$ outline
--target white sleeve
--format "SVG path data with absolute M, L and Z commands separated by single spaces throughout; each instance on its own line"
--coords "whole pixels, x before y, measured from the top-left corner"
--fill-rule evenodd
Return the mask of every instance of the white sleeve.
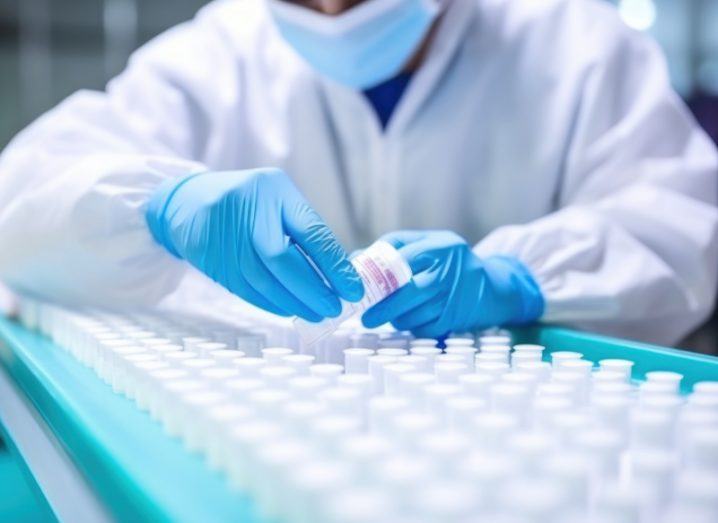
M 221 77 L 221 71 L 237 71 L 236 59 L 209 17 L 200 13 L 195 20 L 168 31 L 133 54 L 127 70 L 108 84 L 107 92 L 80 91 L 40 118 L 13 140 L 0 158 L 0 279 L 14 290 L 52 300 L 85 305 L 148 305 L 156 302 L 176 288 L 188 265 L 172 257 L 154 242 L 145 223 L 144 210 L 154 188 L 165 179 L 205 169 L 206 151 L 211 148 L 213 114 L 222 110 L 220 90 L 230 93 L 232 77 Z
M 498 253 L 515 255 L 532 270 L 547 300 L 543 320 L 608 334 L 672 345 L 709 315 L 714 303 L 718 265 L 718 212 L 716 208 L 718 163 L 715 148 L 671 89 L 661 53 L 649 39 L 622 27 L 616 36 L 603 34 L 605 51 L 587 75 L 571 141 L 568 148 L 556 212 L 532 223 L 501 227 L 482 240 L 474 249 L 481 256 Z

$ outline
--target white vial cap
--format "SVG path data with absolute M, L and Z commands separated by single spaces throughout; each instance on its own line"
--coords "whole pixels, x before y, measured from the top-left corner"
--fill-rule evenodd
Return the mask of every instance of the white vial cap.
M 281 364 L 290 367 L 296 371 L 299 375 L 309 375 L 311 366 L 315 361 L 315 356 L 307 354 L 289 354 L 281 358 Z
M 497 452 L 493 449 L 474 449 L 458 467 L 458 476 L 463 479 L 473 482 L 485 488 L 492 488 L 509 478 L 517 476 L 520 472 L 520 464 L 516 457 L 507 453 Z
M 461 392 L 461 388 L 457 384 L 438 383 L 429 385 L 424 388 L 424 394 L 427 411 L 439 417 L 445 417 L 446 413 L 446 400 L 452 397 L 458 396 Z
M 532 344 L 517 344 L 512 348 L 518 353 L 535 353 L 542 354 L 545 349 L 544 345 Z
M 371 377 L 367 374 L 346 374 L 338 376 L 337 383 L 340 387 L 350 388 L 359 391 L 363 398 L 368 398 L 371 393 L 373 381 Z
M 468 365 L 462 362 L 454 362 L 446 363 L 437 361 L 434 368 L 434 373 L 438 383 L 458 383 L 459 377 L 470 372 L 471 370 Z
M 155 337 L 153 338 L 146 338 L 139 340 L 141 345 L 148 348 L 152 349 L 153 347 L 158 346 L 167 345 L 172 343 L 170 339 L 164 338 Z
M 282 433 L 281 428 L 277 423 L 259 420 L 255 421 L 243 422 L 234 426 L 230 431 L 230 435 L 232 442 L 244 450 L 248 450 L 248 447 L 261 443 L 267 442 L 273 439 L 277 439 Z
M 424 456 L 418 455 L 398 454 L 387 459 L 384 463 L 380 465 L 377 472 L 378 482 L 381 487 L 389 489 L 392 494 L 404 494 L 410 491 L 417 486 L 422 485 L 434 478 L 436 466 L 433 461 Z
M 394 429 L 401 443 L 405 445 L 413 446 L 422 436 L 435 430 L 439 425 L 438 419 L 433 415 L 415 412 L 408 413 L 400 414 L 394 418 L 393 423 Z
M 197 353 L 202 357 L 209 357 L 210 352 L 221 350 L 227 350 L 227 344 L 218 342 L 200 342 L 194 344 L 192 350 Z
M 718 381 L 703 381 L 693 384 L 693 394 L 703 394 L 715 396 L 718 396 Z
M 508 441 L 508 447 L 509 451 L 516 455 L 524 464 L 531 465 L 536 465 L 552 450 L 552 440 L 548 433 L 538 431 L 523 431 L 512 435 Z
M 192 358 L 181 361 L 181 366 L 191 372 L 198 374 L 201 370 L 212 367 L 216 366 L 216 362 L 209 358 Z
M 472 374 L 464 374 L 458 378 L 458 382 L 461 388 L 463 394 L 482 398 L 488 398 L 489 391 L 491 384 L 496 383 L 496 378 L 489 374 L 481 374 L 476 373 Z
M 423 435 L 418 442 L 418 449 L 432 459 L 436 459 L 440 466 L 457 465 L 459 460 L 465 458 L 468 454 L 471 447 L 471 442 L 467 436 L 459 432 L 446 430 L 440 430 Z
M 606 383 L 622 383 L 626 381 L 624 372 L 619 372 L 600 369 L 601 370 L 595 371 L 591 376 L 593 384 Z
M 326 406 L 317 401 L 290 401 L 283 406 L 282 411 L 284 420 L 288 421 L 292 428 L 298 431 L 298 435 L 302 437 L 306 437 L 306 431 L 313 421 L 325 415 L 327 410 Z
M 506 442 L 506 438 L 519 427 L 519 419 L 514 415 L 506 413 L 493 412 L 481 414 L 475 417 L 473 422 L 476 432 L 477 439 L 486 446 L 491 449 L 504 446 Z
M 544 382 L 550 378 L 552 368 L 550 362 L 540 361 L 518 361 L 514 366 L 517 371 L 534 375 L 538 381 Z
M 297 490 L 300 496 L 305 497 L 309 503 L 318 503 L 323 499 L 332 499 L 332 494 L 344 489 L 352 482 L 352 471 L 348 464 L 332 461 L 314 461 L 291 471 L 289 478 L 292 488 Z
M 406 412 L 410 405 L 406 398 L 378 396 L 373 398 L 369 402 L 369 424 L 372 431 L 378 433 L 390 433 L 395 418 L 402 413 Z
M 486 399 L 469 396 L 455 396 L 450 398 L 445 401 L 447 418 L 449 426 L 454 429 L 470 429 L 471 425 L 471 420 L 477 415 L 483 412 L 487 412 L 489 408 L 489 404 Z
M 257 378 L 245 378 L 242 377 L 228 380 L 223 383 L 223 388 L 234 397 L 240 401 L 246 401 L 249 395 L 252 391 L 261 389 L 265 387 L 264 382 Z
M 389 438 L 380 435 L 372 434 L 360 434 L 346 438 L 340 443 L 339 448 L 343 458 L 347 459 L 355 463 L 362 464 L 368 463 L 377 464 L 382 460 L 388 456 L 394 451 L 394 447 Z
M 472 346 L 464 345 L 455 345 L 453 346 L 447 346 L 445 353 L 451 355 L 457 355 L 463 358 L 463 362 L 469 367 L 473 369 L 475 361 L 475 356 L 478 350 Z
M 474 486 L 463 482 L 437 480 L 428 484 L 423 488 L 416 491 L 413 503 L 427 521 L 458 521 L 463 517 L 469 516 L 479 509 L 481 500 L 480 491 Z
M 259 376 L 265 383 L 268 387 L 283 388 L 287 388 L 290 379 L 298 375 L 297 370 L 291 367 L 282 365 L 269 365 L 262 368 L 259 372 Z
M 310 373 L 312 376 L 319 377 L 327 379 L 331 381 L 335 381 L 337 376 L 341 375 L 344 369 L 342 365 L 336 364 L 327 363 L 325 364 L 315 364 L 310 367 Z
M 475 365 L 478 365 L 480 363 L 495 363 L 508 364 L 509 360 L 509 353 L 486 353 L 482 352 L 475 355 Z
M 536 481 L 526 478 L 512 481 L 506 484 L 502 490 L 500 498 L 502 508 L 509 513 L 526 518 L 530 521 L 555 521 L 561 514 L 561 510 L 566 500 L 566 493 L 559 483 L 545 479 Z
M 478 340 L 481 346 L 486 345 L 510 345 L 512 340 L 510 336 L 502 334 L 494 335 L 487 334 L 485 335 L 481 335 Z
M 490 393 L 490 397 L 492 409 L 496 412 L 505 412 L 511 414 L 521 414 L 527 407 L 530 397 L 530 391 L 529 387 L 523 385 L 498 383 L 491 386 Z
M 620 359 L 605 359 L 599 361 L 600 368 L 607 371 L 616 372 L 623 374 L 626 380 L 630 379 L 632 369 L 634 365 L 634 362 L 630 360 Z
M 318 395 L 319 401 L 326 405 L 329 412 L 336 415 L 359 416 L 361 412 L 361 408 L 362 392 L 356 389 L 347 387 L 333 387 L 322 390 Z
M 339 523 L 391 523 L 397 519 L 394 513 L 394 505 L 390 496 L 379 488 L 373 487 L 352 487 L 337 493 L 327 501 L 328 505 L 327 512 L 332 522 Z
M 554 368 L 558 368 L 561 367 L 562 363 L 569 360 L 577 360 L 583 358 L 583 354 L 578 352 L 570 351 L 556 351 L 551 353 L 551 361 Z
M 432 338 L 418 338 L 410 341 L 410 346 L 412 349 L 420 347 L 436 348 L 437 340 Z M 411 352 L 413 353 L 413 349 Z
M 639 389 L 641 399 L 651 396 L 655 396 L 676 395 L 678 391 L 675 384 L 661 381 L 646 381 L 640 384 Z
M 414 369 L 415 372 L 430 372 L 432 367 L 429 358 L 415 354 L 411 354 L 403 358 L 399 361 L 403 364 L 411 365 Z
M 408 350 L 402 348 L 390 347 L 385 348 L 379 348 L 376 352 L 377 355 L 382 356 L 388 356 L 397 358 L 402 357 L 408 355 Z
M 498 377 L 510 371 L 510 367 L 508 363 L 493 361 L 491 362 L 477 361 L 476 366 L 476 372 L 493 376 Z M 480 357 L 480 355 L 476 357 Z
M 294 376 L 287 383 L 288 389 L 293 396 L 299 399 L 315 399 L 319 392 L 331 385 L 327 379 L 314 376 Z
M 210 367 L 200 371 L 199 374 L 200 378 L 213 382 L 223 381 L 239 377 L 239 373 L 236 369 L 230 368 L 214 367 Z
M 541 359 L 540 353 L 528 352 L 515 352 L 511 354 L 511 365 L 515 368 L 524 363 L 543 363 Z
M 240 374 L 244 377 L 259 377 L 259 370 L 267 365 L 266 361 L 261 358 L 253 357 L 245 357 L 232 361 L 232 365 L 239 370 Z
M 680 387 L 681 382 L 683 379 L 683 375 L 672 371 L 651 371 L 646 373 L 645 377 L 648 383 L 660 383 L 672 387 L 673 391 L 677 393 Z
M 511 373 L 508 373 L 501 376 L 500 380 L 502 383 L 506 383 L 522 385 L 526 386 L 533 390 L 533 389 L 537 384 L 537 377 L 529 373 L 523 372 L 517 370 Z
M 464 357 L 460 355 L 454 354 L 449 354 L 445 353 L 438 355 L 435 359 L 435 364 L 444 363 L 464 363 Z
M 410 351 L 412 355 L 416 355 L 426 357 L 432 362 L 438 355 L 442 354 L 442 350 L 433 346 L 426 346 L 420 345 L 418 346 L 412 346 Z
M 154 381 L 161 381 L 174 380 L 182 378 L 189 378 L 189 372 L 183 369 L 175 368 L 162 368 L 149 373 L 150 378 Z
M 157 354 L 161 357 L 168 353 L 174 353 L 183 351 L 183 347 L 181 345 L 169 344 L 164 345 L 160 345 L 149 347 L 150 351 Z
M 480 353 L 493 353 L 507 355 L 511 352 L 511 346 L 507 344 L 487 345 L 482 344 L 480 348 Z
M 262 358 L 266 361 L 268 365 L 281 365 L 283 357 L 293 354 L 293 350 L 289 348 L 279 347 L 271 347 L 262 349 L 261 350 Z
M 208 355 L 208 357 L 214 360 L 221 365 L 227 365 L 232 363 L 235 359 L 241 358 L 245 356 L 244 352 L 236 350 L 231 350 L 227 349 L 225 350 L 221 350 L 211 351 Z
M 425 387 L 435 383 L 436 380 L 433 374 L 418 372 L 412 372 L 410 373 L 401 375 L 399 385 L 400 395 L 416 405 L 417 406 L 423 407 L 425 399 L 424 398 L 424 393 Z
M 445 339 L 444 343 L 447 348 L 452 347 L 457 347 L 462 346 L 469 347 L 473 347 L 475 342 L 473 337 L 450 337 Z
M 565 412 L 569 412 L 573 406 L 573 402 L 569 398 L 560 396 L 538 396 L 534 398 L 533 403 L 534 416 L 537 422 L 543 426 L 549 426 L 555 415 Z
M 595 396 L 613 396 L 630 397 L 634 390 L 632 386 L 624 381 L 622 382 L 595 382 L 593 385 L 593 392 Z
M 356 416 L 338 415 L 330 415 L 332 414 L 318 417 L 310 423 L 310 431 L 314 437 L 318 439 L 317 443 L 321 448 L 326 446 L 333 450 L 338 449 L 339 445 L 346 439 L 359 433 L 361 428 L 360 420 Z
M 561 371 L 566 372 L 574 372 L 582 375 L 586 377 L 589 377 L 593 368 L 593 362 L 588 360 L 582 359 L 570 359 L 561 361 L 560 366 Z

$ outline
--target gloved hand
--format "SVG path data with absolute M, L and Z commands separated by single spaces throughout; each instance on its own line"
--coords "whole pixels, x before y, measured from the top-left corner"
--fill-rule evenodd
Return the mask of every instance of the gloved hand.
M 440 337 L 449 333 L 501 325 L 526 323 L 535 320 L 543 313 L 544 301 L 539 288 L 527 268 L 514 257 L 494 256 L 481 259 L 473 253 L 465 240 L 450 231 L 397 231 L 381 238 L 396 247 L 409 264 L 414 275 L 411 282 L 368 310 L 362 317 L 364 325 L 371 328 L 390 321 L 398 330 L 409 330 L 419 337 Z
M 357 301 L 363 297 L 363 284 L 344 251 L 329 228 L 309 205 L 285 173 L 277 169 L 263 169 L 204 173 L 167 181 L 158 188 L 150 201 L 146 214 L 147 223 L 155 239 L 174 255 L 185 260 L 236 295 L 261 308 L 283 316 L 296 315 L 311 321 L 337 316 L 342 309 L 337 295 L 349 301 Z M 306 257 L 319 269 L 331 286 L 326 285 Z

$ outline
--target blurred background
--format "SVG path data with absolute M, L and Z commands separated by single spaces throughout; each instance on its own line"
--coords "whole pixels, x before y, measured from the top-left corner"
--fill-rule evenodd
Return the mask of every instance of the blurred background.
M 0 0 L 0 149 L 4 146 L 18 130 L 71 93 L 80 88 L 101 89 L 110 78 L 122 70 L 131 51 L 165 29 L 191 17 L 207 1 L 203 0 Z M 616 5 L 624 21 L 630 26 L 653 35 L 665 51 L 675 88 L 685 99 L 700 122 L 718 143 L 718 0 L 607 0 Z M 681 346 L 716 354 L 718 321 L 715 317 L 707 326 L 684 342 Z

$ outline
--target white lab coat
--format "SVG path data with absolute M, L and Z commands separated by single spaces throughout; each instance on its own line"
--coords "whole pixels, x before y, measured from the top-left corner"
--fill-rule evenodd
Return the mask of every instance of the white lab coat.
M 362 246 L 388 231 L 406 228 L 448 228 L 464 236 L 481 256 L 497 253 L 516 255 L 531 268 L 548 302 L 543 320 L 624 336 L 671 344 L 700 322 L 712 308 L 718 268 L 715 148 L 671 89 L 662 55 L 652 40 L 623 26 L 613 8 L 597 0 L 450 0 L 424 65 L 417 71 L 385 131 L 363 95 L 317 76 L 279 36 L 260 0 L 231 0 L 209 4 L 194 20 L 166 32 L 134 54 L 126 71 L 109 83 L 106 92 L 79 91 L 29 127 L 4 152 L 0 164 L 0 278 L 16 290 L 71 303 L 138 306 L 161 302 L 166 306 L 220 308 L 237 300 L 154 243 L 144 223 L 143 210 L 155 186 L 167 177 L 202 169 L 220 170 L 275 166 L 285 169 L 349 250 Z

